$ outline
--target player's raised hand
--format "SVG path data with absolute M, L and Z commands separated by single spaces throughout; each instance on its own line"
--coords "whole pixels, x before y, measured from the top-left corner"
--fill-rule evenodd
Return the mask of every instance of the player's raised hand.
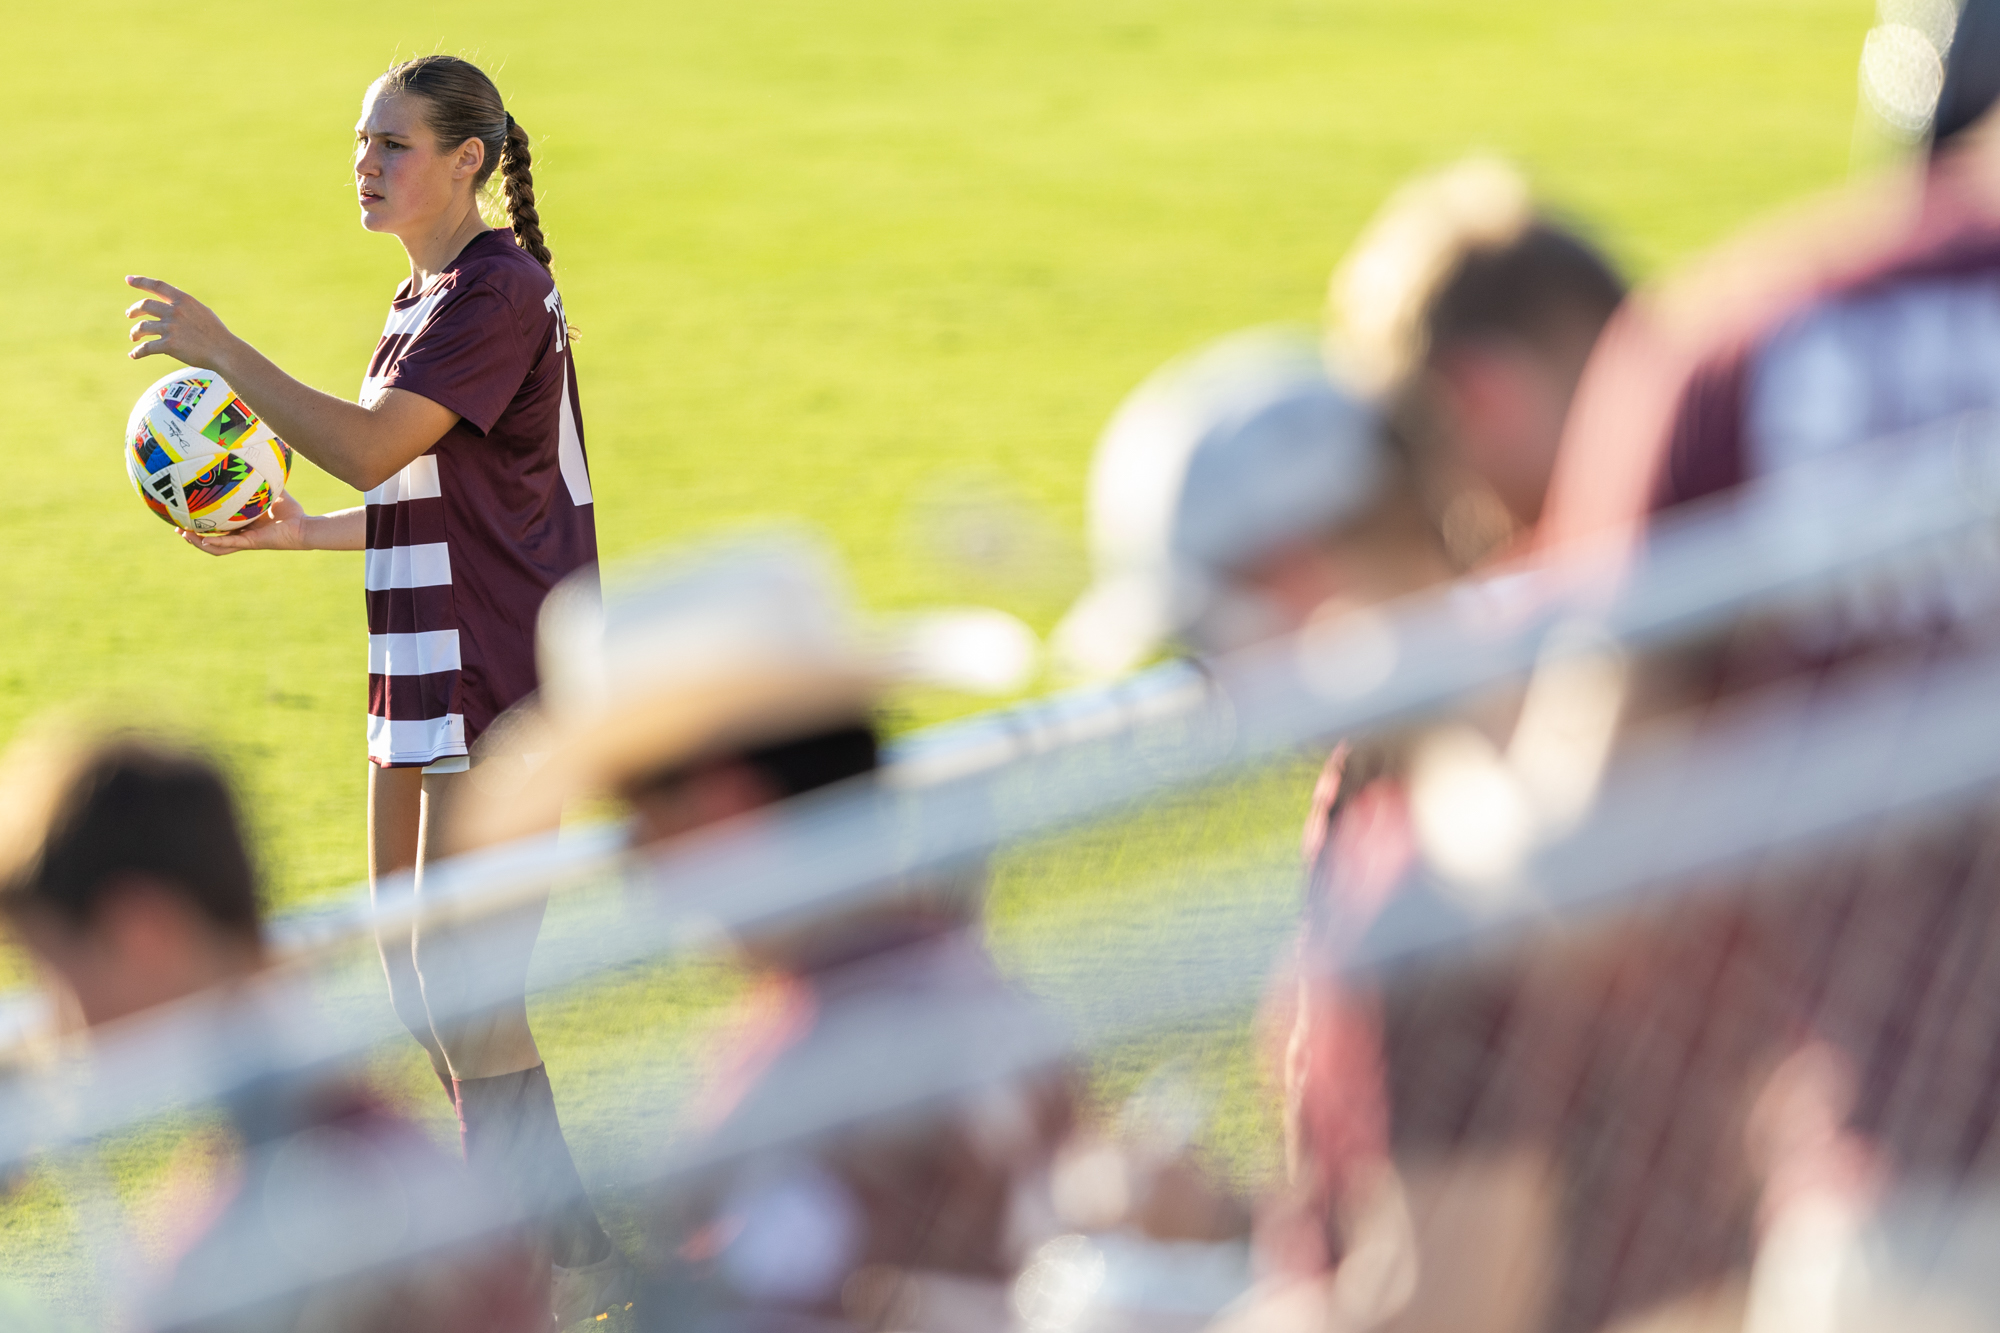
M 227 350 L 236 340 L 217 315 L 201 301 L 163 281 L 143 276 L 127 275 L 127 286 L 152 294 L 126 308 L 126 318 L 139 320 L 129 330 L 130 341 L 140 344 L 127 354 L 134 360 L 156 354 L 169 354 L 189 365 L 217 369 Z
M 183 530 L 180 535 L 188 544 L 210 555 L 219 556 L 250 550 L 308 550 L 305 531 L 307 522 L 312 518 L 296 500 L 287 494 L 279 497 L 267 512 L 247 525 L 228 532 L 204 534 Z

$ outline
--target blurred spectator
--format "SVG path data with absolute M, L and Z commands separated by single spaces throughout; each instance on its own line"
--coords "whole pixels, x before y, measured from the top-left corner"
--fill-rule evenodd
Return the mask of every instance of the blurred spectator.
M 674 1156 L 715 1164 L 672 1183 L 657 1207 L 653 1261 L 660 1292 L 642 1305 L 676 1328 L 1007 1327 L 1005 1287 L 1047 1209 L 1032 1205 L 1072 1112 L 1066 1041 L 1050 1016 L 1002 979 L 981 939 L 984 876 L 969 872 L 881 889 L 864 904 L 801 911 L 735 939 L 754 979 Z M 750 830 L 774 805 L 835 787 L 862 789 L 875 781 L 879 744 L 873 716 L 899 655 L 854 620 L 830 562 L 814 545 L 776 539 L 710 548 L 612 582 L 601 599 L 592 585 L 564 585 L 545 608 L 541 630 L 543 701 L 537 713 L 513 720 L 509 746 L 540 757 L 535 768 L 489 765 L 483 802 L 459 825 L 474 842 L 555 818 L 563 801 L 588 793 L 617 795 L 631 807 L 635 845 L 649 849 L 722 824 Z M 841 1118 L 836 1109 L 913 1077 L 943 1077 L 952 1094 Z M 1049 1052 L 1035 1075 L 998 1077 L 985 1071 L 1002 1049 L 1025 1042 Z
M 1394 437 L 1410 459 L 1419 492 L 1457 566 L 1469 569 L 1505 549 L 1539 520 L 1572 394 L 1597 336 L 1625 296 L 1624 285 L 1610 261 L 1582 236 L 1538 209 L 1523 178 L 1498 158 L 1474 157 L 1407 182 L 1378 211 L 1334 273 L 1329 291 L 1328 356 L 1381 406 Z
M 1604 533 L 1637 533 L 1650 512 L 1722 492 L 1741 483 L 1929 423 L 1995 408 L 2000 386 L 1992 371 L 2000 354 L 2000 162 L 1989 117 L 1962 131 L 1921 170 L 1895 172 L 1861 183 L 1751 230 L 1661 288 L 1632 301 L 1608 330 L 1580 385 L 1538 540 L 1549 546 Z
M 1054 647 L 1064 665 L 1081 676 L 1114 676 L 1170 644 L 1208 656 L 1292 631 L 1312 618 L 1414 590 L 1449 574 L 1406 461 L 1390 444 L 1374 411 L 1330 374 L 1313 339 L 1275 329 L 1233 334 L 1164 367 L 1128 396 L 1105 431 L 1092 464 L 1088 513 L 1096 581 L 1057 629 Z
M 1316 1051 L 1322 1088 L 1352 1091 L 1305 1102 L 1299 1120 L 1330 1189 L 1388 1151 L 1415 1212 L 1461 1216 L 1469 1235 L 1512 1238 L 1512 1278 L 1483 1291 L 1462 1261 L 1450 1286 L 1509 1326 L 1544 1328 L 1803 1326 L 1804 1301 L 1828 1300 L 1854 1218 L 1912 1181 L 1966 1187 L 1989 1160 L 2000 1087 L 1992 1060 L 2000 1012 L 1976 979 L 1992 975 L 1997 897 L 1990 814 L 1883 828 L 1865 850 L 1814 855 L 1679 895 L 1671 905 L 1556 931 L 1473 960 L 1403 970 L 1374 995 L 1336 993 Z M 1841 455 L 1880 469 L 1885 504 L 1916 449 L 1980 447 L 2000 406 L 2000 158 L 1981 122 L 1921 171 L 1889 175 L 1729 245 L 1690 275 L 1628 306 L 1607 331 L 1578 390 L 1539 538 L 1550 545 L 1621 533 L 1636 544 L 1651 513 Z M 2000 572 L 1984 549 L 1919 567 L 1780 623 L 1751 624 L 1646 682 L 1641 709 L 1710 708 L 1720 696 L 1781 677 L 1807 689 L 1823 678 L 1991 637 Z M 1336 956 L 1403 881 L 1415 849 L 1408 786 L 1394 774 L 1352 796 L 1324 839 L 1318 928 Z M 1406 1325 L 1452 1324 L 1419 1283 Z M 1460 1246 L 1461 1261 L 1509 1253 L 1482 1239 Z M 1904 434 L 1934 424 L 1953 427 L 1939 440 Z
M 1538 519 L 1574 387 L 1597 335 L 1624 295 L 1613 267 L 1583 239 L 1538 212 L 1520 178 L 1499 162 L 1475 158 L 1398 190 L 1334 276 L 1326 364 L 1276 335 L 1240 335 L 1156 375 L 1118 413 L 1093 466 L 1091 510 L 1100 581 L 1064 627 L 1062 642 L 1076 659 L 1116 670 L 1171 637 L 1200 652 L 1221 651 L 1436 583 L 1509 550 Z M 1382 1318 L 1411 1302 L 1419 1264 L 1440 1260 L 1467 1304 L 1413 1313 L 1445 1324 L 1498 1316 L 1510 1265 L 1469 1266 L 1455 1224 L 1531 1238 L 1515 1186 L 1522 1164 L 1501 1157 L 1458 1177 L 1459 1212 L 1441 1214 L 1421 1198 L 1413 1216 L 1404 1182 L 1391 1167 L 1390 1119 L 1376 1012 L 1319 981 L 1311 965 L 1296 1000 L 1281 980 L 1273 1017 L 1289 1038 L 1285 1067 L 1288 1134 L 1299 1197 L 1270 1211 L 1263 1228 L 1267 1260 L 1281 1271 L 1310 1274 L 1339 1265 L 1323 1294 L 1303 1302 L 1283 1289 L 1271 1299 L 1310 1323 L 1323 1319 L 1329 1300 L 1350 1320 Z M 1317 788 L 1306 840 L 1316 899 L 1328 893 L 1329 863 L 1376 841 L 1367 807 L 1337 851 L 1328 838 L 1348 804 L 1401 767 L 1397 747 L 1374 744 L 1352 760 L 1338 750 Z M 1338 950 L 1318 901 L 1302 944 L 1309 957 Z M 1397 1041 L 1390 1059 L 1425 1060 L 1425 1050 Z
M 1598 334 L 1624 295 L 1615 269 L 1585 240 L 1537 211 L 1522 180 L 1502 163 L 1480 157 L 1413 181 L 1394 194 L 1334 275 L 1323 358 L 1305 338 L 1270 329 L 1235 334 L 1162 368 L 1120 405 L 1093 458 L 1088 507 L 1096 580 L 1057 631 L 1056 650 L 1079 675 L 1115 675 L 1171 643 L 1208 655 L 1295 630 L 1309 620 L 1414 591 L 1500 554 L 1539 519 L 1573 390 Z
M 1316 864 L 1302 977 L 1303 1013 L 1289 1057 L 1298 1184 L 1321 1235 L 1278 1229 L 1275 1239 L 1309 1257 L 1315 1242 L 1334 1260 L 1337 1285 L 1356 1256 L 1408 1275 L 1394 1295 L 1398 1329 L 1494 1328 L 1585 1333 L 1653 1319 L 1663 1328 L 1737 1328 L 1746 1298 L 1760 1195 L 1753 1115 L 1774 1068 L 1796 1053 L 1804 1007 L 1789 900 L 1747 903 L 1712 886 L 1689 886 L 1666 902 L 1578 920 L 1542 922 L 1512 938 L 1397 967 L 1372 984 L 1330 981 L 1325 972 L 1361 940 L 1394 897 L 1416 893 L 1423 874 L 1409 778 L 1398 771 L 1371 781 L 1343 809 Z M 1853 1176 L 1862 1169 L 1843 1143 L 1829 1139 L 1810 1169 Z
M 1415 845 L 1402 789 L 1410 742 L 1387 738 L 1333 754 L 1315 790 L 1303 850 L 1312 869 L 1297 996 L 1273 1003 L 1274 1024 L 1289 1029 L 1283 1062 L 1294 1199 L 1268 1214 L 1263 1234 L 1271 1261 L 1298 1270 L 1334 1265 L 1329 1297 L 1338 1308 L 1400 1318 L 1399 1327 L 1532 1326 L 1559 1253 L 1575 1244 L 1549 1214 L 1559 1178 L 1541 1140 L 1499 1126 L 1534 1119 L 1480 1077 L 1446 1095 L 1435 1077 L 1500 1001 L 1492 979 L 1391 986 L 1385 997 L 1330 984 L 1325 971 L 1388 895 Z M 1586 240 L 1537 209 L 1523 180 L 1502 162 L 1477 157 L 1413 181 L 1393 194 L 1335 272 L 1330 302 L 1329 355 L 1379 398 L 1452 565 L 1471 569 L 1511 551 L 1539 519 L 1573 393 L 1594 343 L 1625 294 L 1613 265 Z M 1487 1094 L 1478 1134 L 1455 1117 Z M 1589 988 L 1580 959 L 1604 950 L 1574 946 L 1579 986 Z M 1402 1011 L 1402 995 L 1420 996 L 1415 1017 Z M 1507 1241 L 1469 1246 L 1469 1234 Z
M 477 1331 L 548 1328 L 546 1283 L 509 1232 L 494 1233 L 495 1213 L 469 1187 L 462 1168 L 438 1152 L 427 1137 L 339 1078 L 269 1078 L 226 1103 L 239 1148 L 231 1186 L 207 1218 L 188 1218 L 177 1269 L 146 1310 L 150 1325 L 176 1329 Z M 92 1031 L 119 1032 L 122 1024 L 168 1005 L 187 1023 L 234 1017 L 233 1034 L 262 1031 L 222 1005 L 253 1005 L 265 958 L 254 875 L 227 784 L 206 759 L 163 742 L 123 733 L 94 738 L 40 738 L 19 744 L 5 759 L 8 787 L 0 807 L 0 908 L 14 933 Z

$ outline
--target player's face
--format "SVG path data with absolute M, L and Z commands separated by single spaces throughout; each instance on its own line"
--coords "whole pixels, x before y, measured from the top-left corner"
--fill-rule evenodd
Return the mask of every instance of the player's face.
M 362 225 L 368 230 L 404 236 L 431 231 L 462 207 L 484 155 L 476 140 L 442 151 L 423 114 L 426 109 L 423 99 L 406 95 L 380 95 L 371 87 L 356 127 L 354 174 Z

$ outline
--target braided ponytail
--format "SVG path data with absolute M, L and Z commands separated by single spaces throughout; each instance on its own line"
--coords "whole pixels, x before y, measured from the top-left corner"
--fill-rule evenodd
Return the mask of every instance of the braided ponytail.
M 552 256 L 544 238 L 536 205 L 532 176 L 532 159 L 529 136 L 510 114 L 506 118 L 506 134 L 499 156 L 502 196 L 510 226 L 518 244 L 547 270 L 552 270 Z
M 485 164 L 474 185 L 482 188 L 497 168 L 500 172 L 502 198 L 510 227 L 519 246 L 546 269 L 552 270 L 552 257 L 544 237 L 535 201 L 529 136 L 505 109 L 496 86 L 478 66 L 457 57 L 439 54 L 418 57 L 391 68 L 376 83 L 384 94 L 408 94 L 424 99 L 428 112 L 425 119 L 443 149 L 450 150 L 470 139 L 480 139 L 485 151 Z

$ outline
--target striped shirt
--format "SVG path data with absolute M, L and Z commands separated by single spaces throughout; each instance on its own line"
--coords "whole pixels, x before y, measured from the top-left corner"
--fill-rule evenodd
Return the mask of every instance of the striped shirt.
M 364 405 L 391 387 L 418 394 L 456 413 L 459 420 L 433 447 L 366 495 L 365 587 L 369 635 L 368 756 L 384 767 L 427 766 L 468 754 L 469 748 L 500 713 L 534 689 L 534 626 L 542 598 L 559 579 L 596 559 L 592 498 L 574 374 L 561 302 L 550 276 L 501 229 L 478 236 L 421 290 L 399 288 L 361 390 Z

